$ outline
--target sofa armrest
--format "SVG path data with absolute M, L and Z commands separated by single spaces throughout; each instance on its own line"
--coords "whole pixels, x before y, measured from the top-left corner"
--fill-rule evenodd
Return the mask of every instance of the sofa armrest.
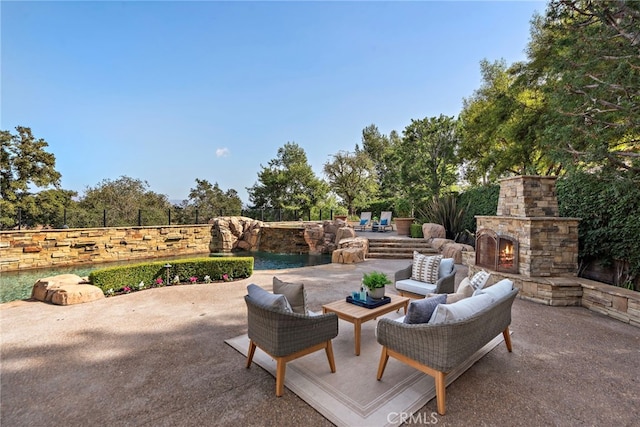
M 408 279 L 411 277 L 412 273 L 412 268 L 413 264 L 411 263 L 406 267 L 400 270 L 395 272 L 394 277 L 394 282 L 397 281 L 401 280 Z
M 511 322 L 511 308 L 518 291 L 514 290 L 474 315 L 466 319 L 439 324 L 405 324 L 386 318 L 380 318 L 377 325 L 376 336 L 378 343 L 424 365 L 443 372 L 449 372 L 463 362 L 471 355 L 507 328 Z
M 455 276 L 458 269 L 454 266 L 452 272 L 448 275 L 441 278 L 435 283 L 436 287 L 435 293 L 440 294 L 445 294 L 454 293 L 455 283 Z

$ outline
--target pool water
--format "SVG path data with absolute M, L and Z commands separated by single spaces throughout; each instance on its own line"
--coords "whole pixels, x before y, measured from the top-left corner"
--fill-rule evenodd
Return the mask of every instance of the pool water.
M 32 270 L 8 272 L 0 272 L 0 303 L 30 298 L 33 285 L 41 278 L 62 274 L 75 274 L 82 277 L 88 276 L 91 271 L 112 266 L 144 262 L 144 260 L 133 260 L 126 262 L 116 262 L 105 264 L 95 264 L 88 266 L 74 266 Z M 253 252 L 249 253 L 215 254 L 209 256 L 254 256 L 254 270 L 273 270 L 304 267 L 316 265 L 327 264 L 331 262 L 331 255 L 289 254 L 278 254 L 263 252 Z M 184 256 L 164 259 L 154 259 L 148 261 L 169 261 L 195 257 L 193 256 Z

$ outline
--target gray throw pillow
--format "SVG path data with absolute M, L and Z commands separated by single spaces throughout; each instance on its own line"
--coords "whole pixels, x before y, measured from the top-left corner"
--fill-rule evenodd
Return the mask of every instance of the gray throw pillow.
M 260 305 L 267 306 L 283 312 L 292 312 L 291 306 L 284 295 L 275 295 L 254 284 L 247 285 L 248 296 L 255 302 Z
M 274 276 L 273 279 L 273 290 L 274 294 L 280 294 L 285 296 L 290 305 L 293 312 L 307 315 L 306 294 L 303 283 L 293 283 L 285 282 Z
M 406 315 L 404 319 L 404 323 L 411 324 L 428 323 L 434 311 L 439 304 L 445 304 L 447 299 L 447 294 L 439 294 L 432 297 L 410 302 Z

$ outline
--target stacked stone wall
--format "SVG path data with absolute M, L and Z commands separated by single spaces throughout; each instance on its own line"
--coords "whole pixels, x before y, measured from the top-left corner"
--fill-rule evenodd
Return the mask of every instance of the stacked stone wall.
M 331 253 L 338 245 L 338 240 L 355 236 L 353 229 L 346 227 L 343 221 L 316 223 L 285 224 L 273 225 L 244 217 L 218 217 L 211 224 L 141 227 L 117 227 L 82 229 L 0 231 L 0 271 L 9 271 L 123 261 L 171 257 L 175 256 L 207 254 L 212 252 L 257 251 L 303 254 L 312 253 Z
M 288 253 L 305 254 L 309 253 L 309 246 L 305 240 L 305 227 L 294 228 L 276 227 L 262 227 L 260 234 L 259 250 L 274 253 Z
M 489 286 L 505 278 L 513 281 L 515 287 L 519 289 L 519 298 L 553 306 L 580 306 L 640 328 L 640 292 L 614 286 L 579 277 L 532 277 L 492 271 L 486 286 Z M 463 263 L 468 266 L 468 272 L 469 278 L 482 269 L 474 264 L 475 258 L 471 252 L 463 256 Z
M 500 189 L 497 212 L 497 216 L 534 217 L 558 217 L 559 213 L 555 183 L 557 177 L 545 176 L 516 176 L 518 177 L 507 178 L 500 181 Z
M 184 226 L 110 227 L 106 228 L 9 231 L 0 232 L 0 271 L 18 270 L 121 261 L 207 253 L 212 238 L 211 225 L 182 225 Z
M 485 216 L 477 216 L 479 231 L 484 228 L 490 229 L 499 234 L 504 234 L 516 238 L 519 244 L 518 273 L 528 276 L 542 276 L 577 275 L 578 263 L 578 231 L 579 219 L 554 217 L 530 218 Z

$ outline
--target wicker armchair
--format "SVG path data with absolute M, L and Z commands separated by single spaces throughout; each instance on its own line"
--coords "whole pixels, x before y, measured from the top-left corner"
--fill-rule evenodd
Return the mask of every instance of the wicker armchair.
M 435 378 L 438 414 L 444 415 L 446 411 L 445 396 L 445 378 L 447 373 L 461 364 L 499 334 L 503 334 L 508 351 L 512 351 L 509 328 L 511 321 L 511 307 L 519 290 L 515 289 L 508 294 L 494 302 L 468 319 L 439 324 L 407 324 L 384 318 L 380 319 L 377 326 L 377 340 L 383 347 L 379 364 L 377 379 L 381 379 L 390 356 Z
M 322 349 L 325 349 L 332 374 L 336 370 L 331 341 L 338 333 L 338 319 L 335 313 L 312 316 L 295 313 L 285 313 L 269 307 L 258 304 L 247 295 L 245 299 L 248 310 L 248 335 L 250 342 L 246 367 L 250 368 L 256 346 L 275 359 L 277 363 L 276 374 L 276 396 L 282 396 L 284 387 L 284 381 L 287 362 Z
M 436 293 L 440 294 L 445 293 L 455 293 L 455 277 L 457 270 L 454 264 L 452 271 L 447 275 L 439 277 L 435 284 L 435 289 L 425 289 L 423 293 L 411 292 L 406 290 L 400 289 L 394 284 L 394 286 L 401 296 L 416 298 L 424 298 L 426 294 L 432 293 Z M 413 262 L 406 267 L 396 272 L 394 276 L 394 283 L 403 280 L 410 279 L 412 275 Z

